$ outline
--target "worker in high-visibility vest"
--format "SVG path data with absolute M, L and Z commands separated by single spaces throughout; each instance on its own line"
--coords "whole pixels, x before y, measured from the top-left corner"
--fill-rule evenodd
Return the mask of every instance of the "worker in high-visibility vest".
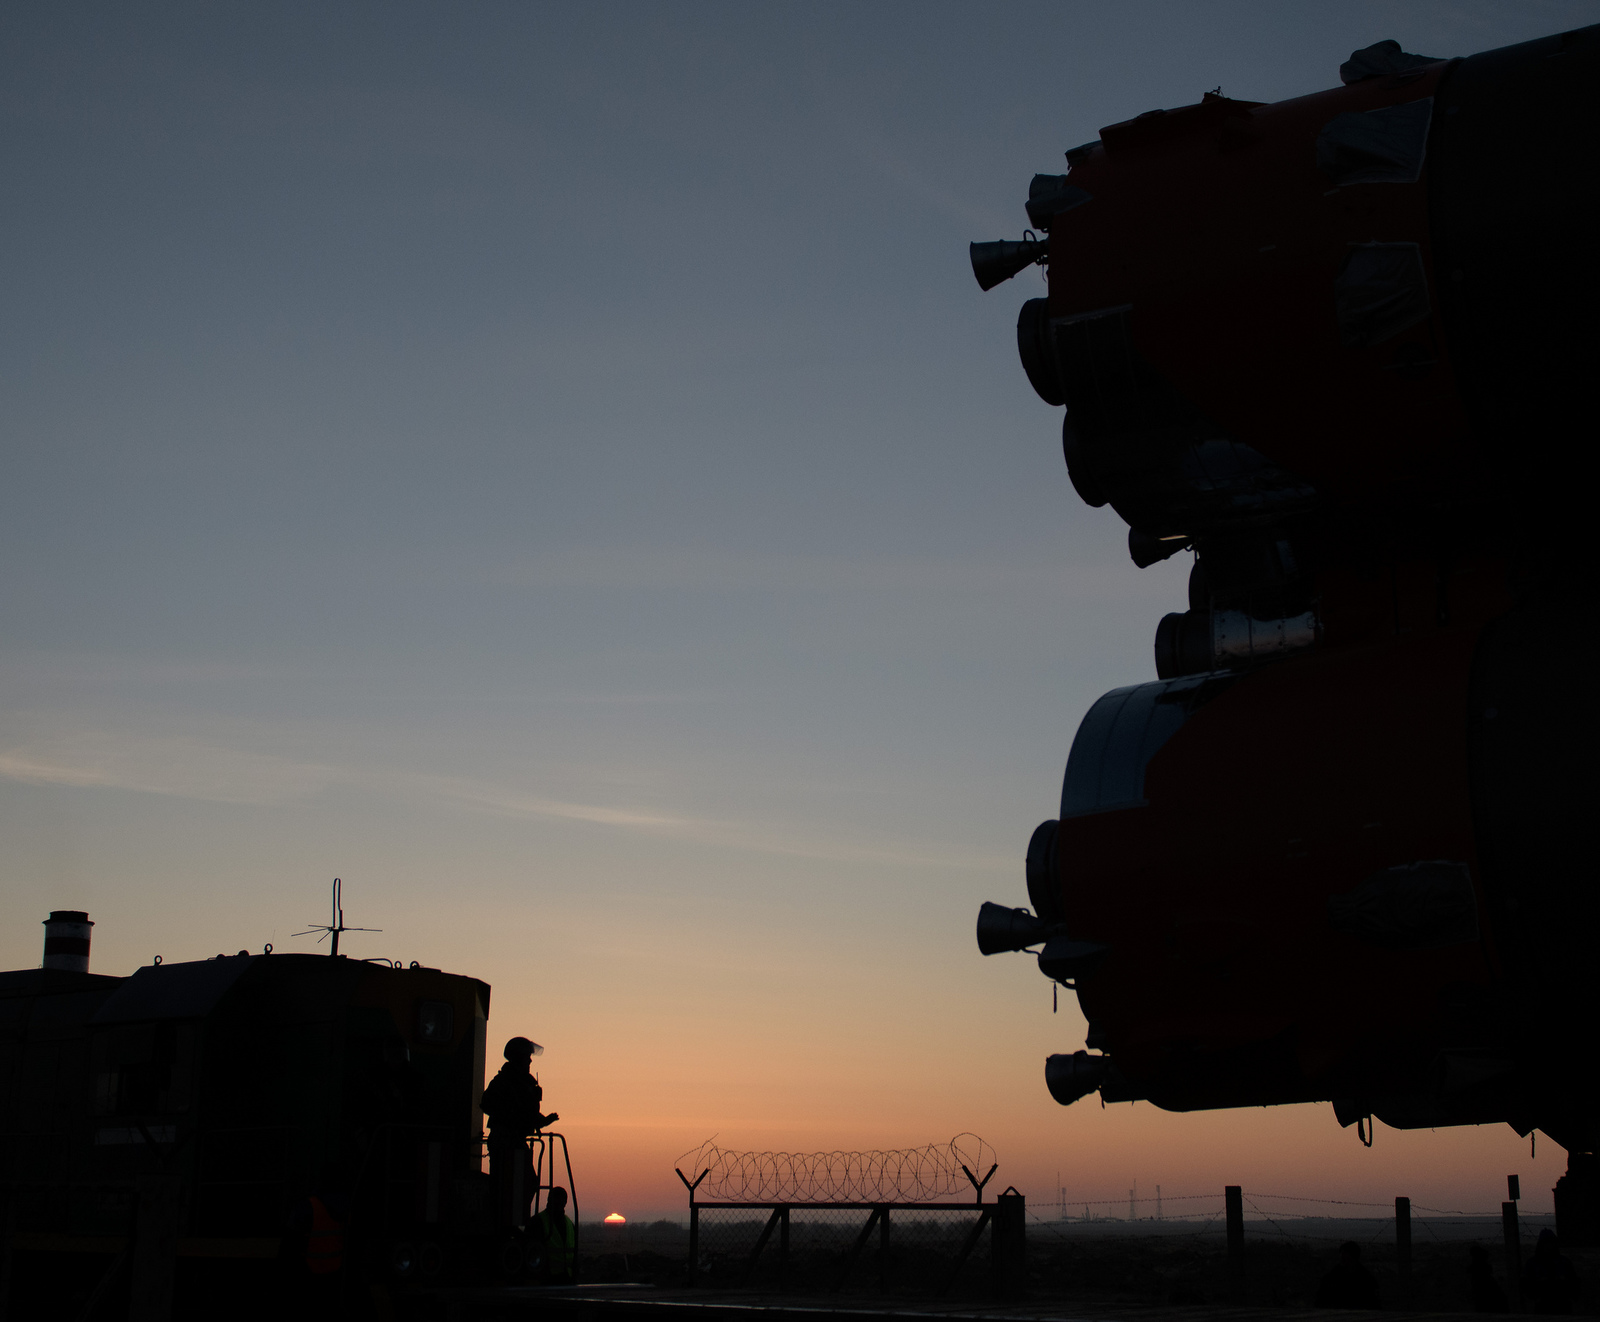
M 343 1266 L 344 1244 L 343 1224 L 333 1216 L 319 1196 L 314 1195 L 309 1198 L 310 1219 L 305 1252 L 305 1266 L 315 1276 L 327 1276 L 339 1271 Z
M 540 1260 L 539 1273 L 544 1282 L 554 1284 L 571 1284 L 575 1278 L 576 1244 L 576 1228 L 572 1220 L 566 1216 L 567 1194 L 565 1188 L 555 1187 L 550 1190 L 548 1205 L 529 1223 L 528 1230 L 531 1241 L 531 1254 Z

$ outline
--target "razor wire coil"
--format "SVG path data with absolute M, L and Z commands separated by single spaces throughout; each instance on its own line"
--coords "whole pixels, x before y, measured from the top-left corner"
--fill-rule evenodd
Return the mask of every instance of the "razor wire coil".
M 977 1196 L 973 1181 L 982 1181 L 995 1163 L 993 1149 L 977 1135 L 962 1133 L 946 1144 L 906 1149 L 799 1153 L 780 1151 L 745 1152 L 723 1149 L 710 1140 L 679 1158 L 678 1167 L 691 1181 L 706 1172 L 695 1196 L 702 1201 L 799 1204 L 853 1202 L 925 1202 L 964 1195 Z

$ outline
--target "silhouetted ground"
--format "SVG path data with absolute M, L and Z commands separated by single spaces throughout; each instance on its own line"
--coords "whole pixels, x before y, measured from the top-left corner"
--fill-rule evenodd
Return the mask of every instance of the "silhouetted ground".
M 958 1273 L 954 1259 L 969 1220 L 896 1222 L 886 1256 L 874 1234 L 847 1275 L 842 1267 L 865 1219 L 854 1215 L 792 1226 L 789 1270 L 780 1273 L 773 1241 L 753 1270 L 747 1268 L 761 1220 L 726 1221 L 702 1235 L 701 1269 L 694 1287 L 687 1284 L 687 1228 L 668 1221 L 625 1229 L 583 1227 L 580 1288 L 554 1292 L 526 1286 L 446 1289 L 411 1297 L 401 1311 L 409 1318 L 466 1321 L 527 1318 L 545 1322 L 743 1322 L 858 1322 L 863 1314 L 947 1322 L 1250 1322 L 1357 1322 L 1371 1313 L 1314 1309 L 1317 1286 L 1347 1239 L 1362 1244 L 1364 1263 L 1378 1279 L 1383 1309 L 1399 1321 L 1470 1322 L 1473 1312 L 1467 1272 L 1471 1244 L 1487 1247 L 1498 1284 L 1506 1286 L 1506 1268 L 1498 1221 L 1415 1222 L 1410 1280 L 1397 1273 L 1392 1221 L 1307 1220 L 1247 1223 L 1244 1298 L 1231 1297 L 1225 1239 L 1218 1224 L 1144 1223 L 1131 1233 L 1128 1223 L 1029 1223 L 1027 1272 L 1019 1290 L 1003 1299 L 994 1292 L 986 1236 Z M 1579 1313 L 1600 1315 L 1600 1250 L 1569 1252 L 1584 1287 Z M 1523 1227 L 1527 1256 L 1544 1218 L 1528 1218 Z
M 887 1258 L 880 1256 L 875 1234 L 845 1277 L 843 1263 L 861 1217 L 830 1234 L 793 1232 L 789 1268 L 780 1274 L 773 1242 L 752 1271 L 747 1257 L 761 1226 L 757 1221 L 703 1235 L 698 1295 L 733 1293 L 811 1300 L 834 1293 L 883 1303 L 976 1302 L 992 1298 L 986 1237 L 951 1281 L 962 1226 L 951 1223 L 929 1228 L 895 1225 Z M 1415 1220 L 1410 1280 L 1398 1275 L 1391 1221 L 1307 1220 L 1247 1223 L 1244 1305 L 1293 1311 L 1312 1307 L 1319 1281 L 1337 1260 L 1339 1243 L 1352 1239 L 1363 1246 L 1363 1262 L 1377 1277 L 1383 1308 L 1411 1312 L 1471 1312 L 1472 1302 L 1467 1275 L 1469 1246 L 1486 1246 L 1499 1285 L 1507 1285 L 1499 1222 L 1454 1220 L 1443 1224 Z M 1130 1234 L 1125 1223 L 1030 1223 L 1025 1298 L 1035 1307 L 1149 1308 L 1231 1304 L 1225 1241 L 1219 1225 L 1149 1224 Z M 598 1284 L 630 1281 L 680 1292 L 686 1281 L 688 1235 L 684 1227 L 658 1222 L 659 1229 L 637 1228 L 630 1253 L 585 1253 L 583 1280 Z M 1600 1314 L 1600 1251 L 1569 1252 L 1583 1283 L 1582 1313 Z M 1526 1257 L 1545 1218 L 1528 1218 L 1523 1225 Z M 584 1249 L 606 1245 L 602 1235 L 585 1229 Z

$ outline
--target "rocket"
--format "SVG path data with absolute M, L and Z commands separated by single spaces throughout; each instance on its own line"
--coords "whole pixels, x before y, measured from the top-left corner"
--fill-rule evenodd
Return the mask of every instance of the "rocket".
M 1412 54 L 1387 41 L 1351 54 L 1338 88 L 1268 105 L 1207 94 L 1199 103 L 1141 114 L 1066 152 L 1067 171 L 1033 177 L 1023 239 L 972 245 L 973 272 L 987 291 L 1035 262 L 1047 267 L 1048 295 L 1022 304 L 1016 342 L 1029 384 L 1062 411 L 1063 456 L 1076 497 L 1119 514 L 1140 567 L 1192 551 L 1187 602 L 1155 625 L 1154 678 L 1106 693 L 1085 715 L 1068 754 L 1058 815 L 1038 826 L 1026 850 L 1027 909 L 984 904 L 977 927 L 982 952 L 1034 951 L 1044 976 L 1075 991 L 1089 1026 L 1084 1047 L 1049 1057 L 1045 1084 L 1063 1105 L 1090 1094 L 1183 1110 L 1325 1100 L 1343 1125 L 1378 1119 L 1399 1128 L 1492 1123 L 1545 1132 L 1569 1151 L 1563 1235 L 1600 1238 L 1600 1081 L 1589 1042 L 1600 1010 L 1600 885 L 1592 827 L 1600 730 L 1584 676 L 1600 657 L 1591 533 L 1600 353 L 1600 26 L 1454 60 Z

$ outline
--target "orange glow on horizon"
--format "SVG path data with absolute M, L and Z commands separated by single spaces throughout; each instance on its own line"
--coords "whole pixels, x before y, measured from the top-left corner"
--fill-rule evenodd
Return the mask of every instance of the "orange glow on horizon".
M 621 1213 L 613 1212 L 605 1217 L 603 1223 L 607 1225 L 615 1225 L 619 1226 L 625 1224 L 626 1219 Z

